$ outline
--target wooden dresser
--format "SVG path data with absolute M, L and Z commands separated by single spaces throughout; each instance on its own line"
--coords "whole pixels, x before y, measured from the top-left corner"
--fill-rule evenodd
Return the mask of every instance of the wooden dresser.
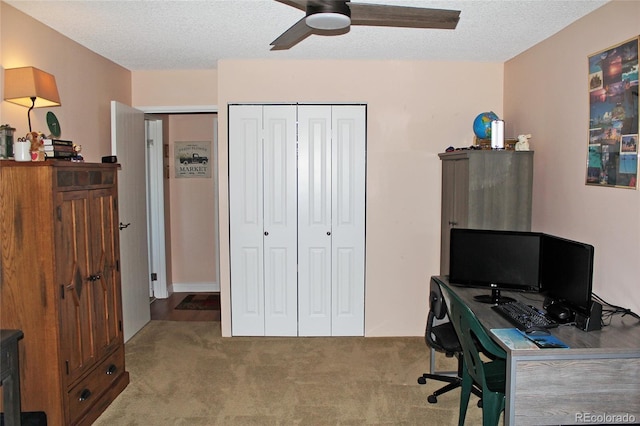
M 125 368 L 122 320 L 117 192 L 117 165 L 54 161 L 22 163 L 7 160 L 0 163 L 0 328 L 20 329 L 25 335 L 20 344 L 20 370 L 22 411 L 45 411 L 49 425 L 90 425 L 129 383 L 129 375 Z

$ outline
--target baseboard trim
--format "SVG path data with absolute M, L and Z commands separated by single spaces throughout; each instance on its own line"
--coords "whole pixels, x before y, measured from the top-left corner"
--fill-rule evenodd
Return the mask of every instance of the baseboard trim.
M 211 282 L 207 282 L 203 283 L 172 283 L 172 291 L 169 293 L 180 292 L 191 292 L 195 293 L 202 292 L 220 292 L 220 287 L 219 283 Z

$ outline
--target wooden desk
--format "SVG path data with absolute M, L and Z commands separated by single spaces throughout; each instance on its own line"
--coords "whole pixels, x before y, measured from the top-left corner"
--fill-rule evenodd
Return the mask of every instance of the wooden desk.
M 4 424 L 11 426 L 16 426 L 22 424 L 20 419 L 21 413 L 20 393 L 18 340 L 24 336 L 21 330 L 0 330 L 0 381 L 2 385 L 4 414 Z
M 611 423 L 622 424 L 637 424 L 640 420 L 640 321 L 630 316 L 615 316 L 609 325 L 598 331 L 585 332 L 573 326 L 563 326 L 550 330 L 552 334 L 570 346 L 570 349 L 512 350 L 492 333 L 490 329 L 503 328 L 513 328 L 512 324 L 491 309 L 489 305 L 474 301 L 473 296 L 480 294 L 489 294 L 491 290 L 460 287 L 449 284 L 447 277 L 431 277 L 440 285 L 444 285 L 460 296 L 475 314 L 494 339 L 507 353 L 506 399 L 504 416 L 506 425 L 538 425 L 601 424 Z M 539 294 L 510 292 L 504 294 L 542 309 L 543 296 Z

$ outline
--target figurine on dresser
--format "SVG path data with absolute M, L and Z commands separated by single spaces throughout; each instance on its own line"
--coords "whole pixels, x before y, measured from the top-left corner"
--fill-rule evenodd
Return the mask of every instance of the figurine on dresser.
M 533 136 L 530 134 L 522 134 L 518 136 L 518 141 L 515 145 L 515 150 L 518 151 L 529 151 L 530 147 L 529 146 L 529 139 Z

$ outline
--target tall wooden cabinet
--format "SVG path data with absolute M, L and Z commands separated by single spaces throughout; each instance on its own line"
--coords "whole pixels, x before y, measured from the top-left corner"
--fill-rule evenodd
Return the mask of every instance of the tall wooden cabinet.
M 23 330 L 24 338 L 20 343 L 20 374 L 23 411 L 44 411 L 50 425 L 90 425 L 129 383 L 129 376 L 125 369 L 121 298 L 117 195 L 117 165 L 61 162 L 19 163 L 4 160 L 0 165 L 0 270 L 1 327 Z
M 439 154 L 442 165 L 441 253 L 440 275 L 449 274 L 449 263 L 450 231 L 452 227 L 483 229 L 530 231 L 531 223 L 533 168 L 533 151 L 462 150 Z

